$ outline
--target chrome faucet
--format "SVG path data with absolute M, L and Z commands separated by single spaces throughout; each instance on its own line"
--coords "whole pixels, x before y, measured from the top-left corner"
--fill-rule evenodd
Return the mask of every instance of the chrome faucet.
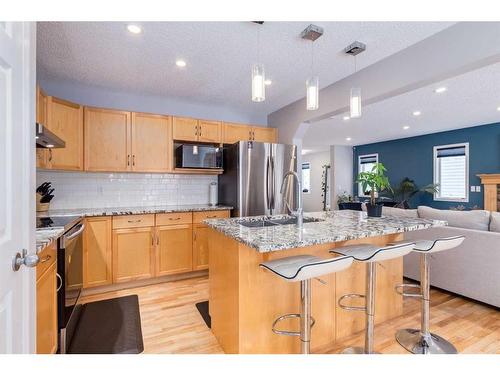
M 283 199 L 287 207 L 291 214 L 297 218 L 297 225 L 298 229 L 303 227 L 303 214 L 302 197 L 302 193 L 301 182 L 299 176 L 296 172 L 292 171 L 288 171 L 284 176 L 282 182 L 280 192 L 283 196 Z M 285 184 L 289 176 L 293 176 L 296 181 L 297 185 L 297 206 L 296 210 L 292 210 L 288 201 L 286 197 L 283 195 Z

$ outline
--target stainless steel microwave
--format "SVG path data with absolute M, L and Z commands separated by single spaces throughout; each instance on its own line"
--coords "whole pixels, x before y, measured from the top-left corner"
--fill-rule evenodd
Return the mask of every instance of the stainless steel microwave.
M 214 169 L 218 169 L 223 168 L 222 161 L 222 148 L 209 145 L 204 145 L 182 144 L 176 148 L 176 168 Z

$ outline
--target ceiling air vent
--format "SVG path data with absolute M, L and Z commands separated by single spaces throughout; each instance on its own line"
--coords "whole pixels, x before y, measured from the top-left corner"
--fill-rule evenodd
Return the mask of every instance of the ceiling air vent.
M 354 56 L 358 55 L 360 53 L 365 51 L 366 50 L 366 46 L 365 44 L 358 41 L 355 41 L 344 49 L 344 52 L 347 54 Z

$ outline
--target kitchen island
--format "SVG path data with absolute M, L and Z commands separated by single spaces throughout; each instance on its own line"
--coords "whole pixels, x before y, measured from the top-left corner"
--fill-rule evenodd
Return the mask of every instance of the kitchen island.
M 360 243 L 369 243 L 383 246 L 390 242 L 401 240 L 404 232 L 446 225 L 444 221 L 397 217 L 367 218 L 366 213 L 357 211 L 333 211 L 306 214 L 302 230 L 293 224 L 282 224 L 290 221 L 290 217 L 284 216 L 218 219 L 204 221 L 209 225 L 209 309 L 212 331 L 226 353 L 300 353 L 300 342 L 296 337 L 277 335 L 271 331 L 272 322 L 280 315 L 299 312 L 300 298 L 299 284 L 285 281 L 258 267 L 263 262 L 289 256 L 308 254 L 330 259 L 329 250 L 342 246 Z M 364 312 L 346 311 L 339 308 L 336 301 L 343 295 L 350 293 L 365 294 L 365 264 L 354 262 L 350 268 L 337 274 L 326 275 L 321 281 L 312 280 L 312 314 L 316 322 L 312 330 L 311 347 L 313 352 L 325 350 L 334 345 L 336 341 L 364 330 Z M 382 262 L 377 265 L 376 298 L 376 324 L 402 315 L 402 297 L 394 291 L 394 285 L 402 283 L 403 271 L 402 258 Z M 280 325 L 280 329 L 298 330 L 298 322 L 289 321 Z

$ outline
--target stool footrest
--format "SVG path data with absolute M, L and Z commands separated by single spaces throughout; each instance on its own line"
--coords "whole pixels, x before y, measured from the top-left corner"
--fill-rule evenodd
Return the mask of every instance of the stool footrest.
M 338 303 L 339 307 L 345 310 L 362 311 L 366 311 L 366 306 L 352 306 L 342 305 L 341 301 L 347 298 L 361 298 L 366 299 L 365 295 L 352 293 L 350 294 L 346 294 L 339 298 Z
M 404 297 L 419 298 L 423 298 L 423 297 L 422 293 L 408 293 L 404 291 L 404 288 L 417 289 L 421 292 L 421 288 L 420 285 L 416 284 L 400 284 L 395 286 L 395 290 L 396 292 Z
M 290 336 L 300 336 L 301 334 L 300 332 L 296 331 L 289 331 L 279 330 L 274 327 L 281 321 L 288 319 L 295 318 L 299 318 L 300 320 L 301 315 L 299 314 L 286 314 L 279 317 L 273 322 L 272 327 L 272 331 L 276 334 Z M 309 326 L 313 327 L 315 323 L 315 319 L 311 316 L 311 325 Z

